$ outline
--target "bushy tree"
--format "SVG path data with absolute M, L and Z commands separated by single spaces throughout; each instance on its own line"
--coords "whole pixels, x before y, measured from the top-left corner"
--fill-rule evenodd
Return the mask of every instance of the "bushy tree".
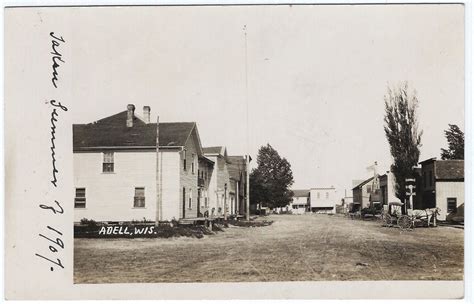
M 259 203 L 267 207 L 273 208 L 278 207 L 283 207 L 289 204 L 293 196 L 293 192 L 289 188 L 294 182 L 290 164 L 286 159 L 281 157 L 275 149 L 269 144 L 262 146 L 259 150 L 257 158 L 257 168 L 253 169 L 250 175 L 250 196 L 251 200 L 250 203 L 255 205 Z
M 464 134 L 457 125 L 453 125 L 449 124 L 449 129 L 444 131 L 448 144 L 448 149 L 441 149 L 441 157 L 443 160 L 452 159 L 464 159 Z
M 384 130 L 390 147 L 390 151 L 393 159 L 393 163 L 391 167 L 395 178 L 395 185 L 396 195 L 403 203 L 405 200 L 405 179 L 414 177 L 414 171 L 413 167 L 417 165 L 419 160 L 420 152 L 422 131 L 418 130 L 417 112 L 418 100 L 416 96 L 416 92 L 410 92 L 408 86 L 407 81 L 401 85 L 393 88 L 388 87 L 388 91 L 385 97 L 385 105 Z

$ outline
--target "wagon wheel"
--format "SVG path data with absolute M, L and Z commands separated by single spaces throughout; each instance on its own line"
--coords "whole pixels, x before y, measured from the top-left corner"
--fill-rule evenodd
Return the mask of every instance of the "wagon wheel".
M 409 216 L 405 215 L 403 215 L 399 217 L 397 221 L 397 225 L 403 230 L 408 229 L 412 227 L 412 220 Z
M 383 226 L 390 227 L 392 226 L 392 216 L 391 216 L 388 214 L 384 214 L 383 219 Z

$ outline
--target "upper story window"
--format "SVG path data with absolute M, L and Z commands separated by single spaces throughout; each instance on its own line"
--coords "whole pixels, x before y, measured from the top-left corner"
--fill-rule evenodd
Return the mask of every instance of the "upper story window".
M 317 193 L 317 197 L 319 200 L 320 196 L 320 193 L 318 191 Z
M 371 193 L 372 189 L 371 185 L 367 185 L 367 193 Z
M 110 173 L 114 172 L 114 152 L 104 152 L 103 155 L 103 172 L 106 173 Z
M 75 191 L 75 196 L 74 207 L 77 208 L 85 208 L 86 206 L 86 194 L 85 196 L 86 189 L 84 188 L 76 188 Z
M 329 197 L 329 193 L 327 191 L 326 193 L 326 199 L 330 198 Z
M 187 169 L 187 155 L 186 150 L 183 150 L 183 170 L 186 171 Z
M 145 206 L 145 188 L 143 187 L 136 187 L 135 189 L 134 204 L 134 208 L 144 208 Z
M 193 152 L 192 157 L 191 170 L 192 174 L 195 174 L 195 155 Z

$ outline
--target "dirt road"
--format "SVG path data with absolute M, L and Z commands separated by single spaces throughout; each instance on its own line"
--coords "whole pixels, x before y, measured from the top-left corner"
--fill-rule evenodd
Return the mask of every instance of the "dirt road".
M 270 226 L 249 228 L 231 227 L 220 233 L 199 239 L 189 238 L 167 239 L 76 239 L 74 245 L 74 283 L 189 282 L 287 281 L 344 280 L 463 280 L 463 230 L 449 227 L 427 228 L 418 228 L 413 231 L 403 232 L 395 228 L 381 227 L 377 222 L 353 220 L 338 216 L 318 215 L 273 215 L 266 218 L 275 222 Z

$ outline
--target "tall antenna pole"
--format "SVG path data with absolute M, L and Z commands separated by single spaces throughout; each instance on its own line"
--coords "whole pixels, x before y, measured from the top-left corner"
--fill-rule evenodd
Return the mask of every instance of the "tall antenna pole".
M 250 148 L 249 141 L 249 114 L 248 91 L 248 70 L 247 47 L 247 28 L 245 23 L 243 29 L 244 33 L 245 51 L 245 90 L 246 112 L 246 145 L 247 145 L 246 149 L 247 153 L 246 158 L 246 220 L 249 221 L 250 217 L 250 204 L 249 177 L 250 171 L 249 173 L 250 167 L 249 169 L 250 157 L 249 152 Z

